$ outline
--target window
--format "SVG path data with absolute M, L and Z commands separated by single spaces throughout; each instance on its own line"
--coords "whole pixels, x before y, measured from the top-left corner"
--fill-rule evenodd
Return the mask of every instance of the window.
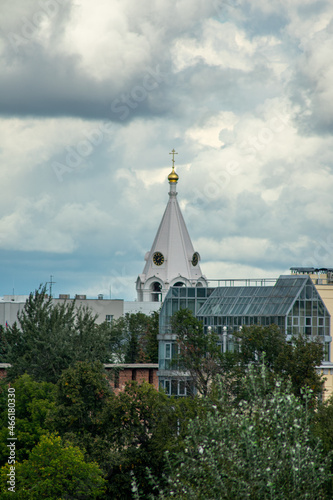
M 170 396 L 183 397 L 192 392 L 194 393 L 194 389 L 193 385 L 186 380 L 168 379 L 160 379 L 160 388 L 164 390 L 166 394 Z
M 185 381 L 180 381 L 179 384 L 179 395 L 181 396 L 185 396 L 186 394 L 186 385 Z
M 171 345 L 170 343 L 166 343 L 165 346 L 165 368 L 166 370 L 170 369 L 171 361 Z
M 114 316 L 109 314 L 107 315 L 106 316 L 105 321 L 111 323 L 112 323 L 113 317 Z
M 325 342 L 324 347 L 324 361 L 330 361 L 329 356 L 329 352 L 330 344 L 327 342 Z
M 149 383 L 152 384 L 154 383 L 154 371 L 153 369 L 149 369 Z
M 116 370 L 114 374 L 114 388 L 119 388 L 119 370 Z
M 312 322 L 312 318 L 310 317 L 306 317 L 305 320 L 305 334 L 307 335 L 311 335 L 312 333 L 312 327 L 311 329 Z
M 162 300 L 162 285 L 158 282 L 154 282 L 151 286 L 152 293 L 151 296 L 151 300 L 154 302 L 161 302 Z

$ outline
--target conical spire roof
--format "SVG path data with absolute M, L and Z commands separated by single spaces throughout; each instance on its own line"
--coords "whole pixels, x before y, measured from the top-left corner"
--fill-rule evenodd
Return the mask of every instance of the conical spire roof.
M 174 170 L 174 156 L 175 152 L 173 149 L 173 164 L 172 171 L 168 177 L 170 188 L 168 202 L 154 241 L 150 251 L 146 255 L 146 263 L 142 275 L 139 276 L 137 284 L 138 294 L 139 300 L 151 300 L 140 297 L 139 289 L 145 289 L 147 292 L 154 287 L 154 283 L 161 283 L 161 291 L 166 293 L 169 287 L 178 283 L 182 283 L 187 286 L 196 286 L 199 280 L 202 285 L 206 286 L 206 282 L 205 278 L 202 274 L 199 264 L 200 256 L 194 249 L 182 214 L 178 202 L 176 188 L 179 177 Z

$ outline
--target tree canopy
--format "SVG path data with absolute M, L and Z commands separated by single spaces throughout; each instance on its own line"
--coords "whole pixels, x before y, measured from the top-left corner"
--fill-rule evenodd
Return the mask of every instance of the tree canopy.
M 44 498 L 58 500 L 62 498 L 89 499 L 97 499 L 105 490 L 106 482 L 101 471 L 95 462 L 85 462 L 83 453 L 79 448 L 68 443 L 64 443 L 59 436 L 51 435 L 44 435 L 33 449 L 28 459 L 22 462 L 16 462 L 15 467 L 16 487 L 15 494 L 19 500 L 37 500 Z M 7 482 L 9 470 L 8 464 L 0 470 L 0 481 L 3 499 L 12 498 L 13 493 L 9 491 Z
M 113 321 L 111 327 L 111 336 L 113 348 L 113 356 L 114 362 L 137 363 L 143 362 L 158 363 L 158 342 L 157 338 L 159 325 L 159 315 L 156 311 L 150 315 L 139 313 L 126 314 L 118 319 Z
M 185 449 L 170 459 L 170 471 L 167 488 L 155 498 L 162 499 L 173 497 L 178 500 L 187 498 L 226 500 L 260 499 L 267 500 L 322 499 L 327 498 L 326 488 L 331 476 L 330 471 L 331 456 L 325 453 L 319 440 L 314 438 L 311 432 L 312 413 L 292 392 L 290 384 L 286 389 L 277 379 L 273 391 L 268 393 L 266 389 L 268 370 L 263 364 L 259 373 L 252 366 L 242 382 L 246 387 L 245 392 L 249 392 L 253 395 L 247 400 L 239 401 L 236 405 L 220 383 L 218 401 L 207 403 L 207 412 L 205 417 L 195 418 L 190 422 L 185 440 Z M 305 391 L 304 397 L 308 402 L 309 394 Z
M 62 371 L 77 361 L 93 361 L 110 362 L 110 332 L 96 324 L 96 318 L 89 309 L 77 308 L 74 301 L 67 303 L 53 305 L 51 297 L 46 296 L 46 287 L 42 287 L 29 295 L 22 311 L 18 315 L 18 322 L 5 330 L 6 350 L 5 361 L 13 365 L 8 371 L 8 378 L 13 381 L 17 376 L 27 373 L 33 376 L 35 380 L 56 383 Z
M 177 341 L 179 349 L 179 354 L 173 362 L 173 368 L 179 370 L 184 370 L 189 373 L 196 389 L 200 394 L 206 396 L 217 374 L 221 374 L 230 369 L 233 363 L 233 359 L 228 353 L 224 354 L 222 353 L 218 335 L 213 330 L 209 330 L 206 335 L 203 332 L 202 322 L 196 319 L 191 311 L 187 309 L 181 309 L 174 314 L 171 319 L 172 332 L 177 335 Z

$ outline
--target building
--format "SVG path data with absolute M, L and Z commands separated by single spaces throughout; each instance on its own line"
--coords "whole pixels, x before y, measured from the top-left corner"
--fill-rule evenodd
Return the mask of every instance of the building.
M 93 299 L 87 299 L 85 295 L 77 295 L 71 298 L 69 294 L 62 294 L 57 298 L 52 298 L 53 304 L 61 304 L 75 300 L 76 307 L 86 307 L 92 310 L 93 313 L 97 315 L 97 324 L 101 324 L 105 321 L 111 322 L 113 319 L 117 319 L 124 314 L 124 300 L 120 299 L 105 299 L 100 294 L 99 298 Z M 6 295 L 0 300 L 0 324 L 4 326 L 13 324 L 17 319 L 17 315 L 23 309 L 28 296 Z
M 145 260 L 146 262 L 142 274 L 139 275 L 136 282 L 137 298 L 138 302 L 162 302 L 171 286 L 180 287 L 207 287 L 207 280 L 203 275 L 200 268 L 200 254 L 194 250 L 186 225 L 177 200 L 177 185 L 179 177 L 174 169 L 174 156 L 175 152 L 173 149 L 173 160 L 172 172 L 168 175 L 169 187 L 169 199 L 163 216 L 151 249 L 146 253 Z
M 138 363 L 136 364 L 103 364 L 107 372 L 111 373 L 112 384 L 114 393 L 117 394 L 125 390 L 126 383 L 133 381 L 140 383 L 146 382 L 152 385 L 158 391 L 158 379 L 157 374 L 158 364 L 150 363 Z
M 286 339 L 290 340 L 293 335 L 304 334 L 310 339 L 319 336 L 323 343 L 323 365 L 317 369 L 324 370 L 332 370 L 333 366 L 331 362 L 331 316 L 329 311 L 310 277 L 305 275 L 280 276 L 274 285 L 269 281 L 262 280 L 261 284 L 253 286 L 251 280 L 247 280 L 246 285 L 222 286 L 204 289 L 172 288 L 167 295 L 162 307 L 160 315 L 159 350 L 159 369 L 158 373 L 160 384 L 169 395 L 183 396 L 187 395 L 187 387 L 191 382 L 186 373 L 182 373 L 175 369 L 175 362 L 178 352 L 178 346 L 176 337 L 172 332 L 170 326 L 170 319 L 173 313 L 182 308 L 189 308 L 203 323 L 205 333 L 209 327 L 217 333 L 222 352 L 233 351 L 235 347 L 235 339 L 234 334 L 243 327 L 255 324 L 265 326 L 275 323 L 286 335 Z
M 330 328 L 332 333 L 333 302 L 333 268 L 329 268 L 321 267 L 323 268 L 305 267 L 291 267 L 290 269 L 292 275 L 305 275 L 310 277 L 316 289 L 320 295 L 331 316 Z M 325 386 L 328 394 L 333 394 L 333 344 L 331 341 L 330 348 L 330 364 L 325 363 L 317 369 L 326 377 Z

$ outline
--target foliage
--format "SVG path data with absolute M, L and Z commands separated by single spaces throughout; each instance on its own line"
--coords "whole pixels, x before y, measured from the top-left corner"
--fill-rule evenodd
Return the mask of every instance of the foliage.
M 260 377 L 255 377 L 255 371 L 251 368 L 247 377 L 242 380 L 253 397 L 236 405 L 228 401 L 229 396 L 220 386 L 220 405 L 212 405 L 205 418 L 196 418 L 190 423 L 188 435 L 185 440 L 186 449 L 178 454 L 176 460 L 170 460 L 171 470 L 168 488 L 158 497 L 162 499 L 171 497 L 178 499 L 226 499 L 231 500 L 256 499 L 268 500 L 321 499 L 328 498 L 325 492 L 325 484 L 330 478 L 329 466 L 330 458 L 325 456 L 319 441 L 314 439 L 311 433 L 311 413 L 290 390 L 285 390 L 278 381 L 272 393 L 266 394 L 267 370 L 263 365 Z M 309 400 L 309 392 L 304 397 Z
M 27 458 L 31 450 L 38 442 L 41 436 L 47 432 L 47 428 L 46 419 L 49 412 L 54 406 L 55 387 L 53 384 L 44 382 L 39 383 L 34 381 L 29 375 L 25 374 L 17 379 L 11 386 L 15 391 L 15 432 L 19 445 L 16 451 L 16 456 L 19 461 Z M 9 437 L 8 430 L 8 416 L 7 407 L 8 383 L 2 382 L 0 386 L 0 464 L 4 464 L 8 457 L 7 438 Z
M 223 373 L 232 367 L 232 356 L 221 353 L 221 347 L 218 343 L 219 337 L 213 330 L 204 335 L 202 323 L 196 319 L 191 311 L 187 309 L 181 309 L 174 314 L 171 319 L 172 332 L 177 335 L 177 340 L 179 347 L 179 356 L 176 361 L 177 365 L 174 369 L 185 369 L 190 375 L 198 392 L 204 396 L 208 394 L 210 386 L 218 373 Z
M 285 373 L 290 378 L 294 394 L 301 397 L 303 387 L 309 387 L 312 391 L 313 397 L 313 401 L 322 395 L 324 388 L 324 377 L 318 373 L 316 367 L 322 363 L 323 355 L 323 345 L 321 340 L 317 339 L 308 339 L 304 336 L 299 335 L 292 338 L 291 343 L 286 343 L 284 350 L 277 360 L 276 365 L 276 369 L 281 373 Z
M 259 366 L 264 361 L 271 374 L 271 381 L 277 374 L 286 381 L 291 380 L 294 395 L 301 396 L 302 388 L 308 386 L 312 391 L 314 401 L 322 392 L 323 388 L 323 377 L 317 373 L 316 366 L 321 365 L 323 354 L 323 348 L 322 344 L 319 340 L 306 338 L 303 336 L 294 336 L 289 344 L 286 340 L 285 335 L 275 324 L 264 327 L 255 325 L 248 327 L 243 327 L 241 331 L 237 335 L 239 346 L 239 350 L 237 356 L 237 365 L 239 373 L 243 373 L 250 364 Z
M 15 495 L 20 500 L 37 500 L 41 498 L 54 499 L 68 498 L 83 499 L 97 499 L 105 489 L 105 481 L 99 468 L 96 463 L 85 463 L 83 453 L 78 447 L 63 443 L 59 436 L 52 435 L 41 437 L 39 444 L 33 448 L 28 460 L 15 463 L 16 488 Z M 8 491 L 6 482 L 8 478 L 9 466 L 1 468 L 0 483 L 2 491 L 1 499 L 12 498 L 13 493 Z
M 0 362 L 3 362 L 6 357 L 7 353 L 7 342 L 5 336 L 5 329 L 1 324 L 0 327 Z
M 126 314 L 118 319 L 113 321 L 111 327 L 111 334 L 113 349 L 114 362 L 121 362 L 132 363 L 145 362 L 158 363 L 158 343 L 157 339 L 159 315 L 155 312 L 149 316 L 140 312 L 133 314 Z
M 66 439 L 70 439 L 73 443 L 85 449 L 88 457 L 98 460 L 100 464 L 108 458 L 108 451 L 110 445 L 106 438 L 106 422 L 104 413 L 108 402 L 112 394 L 105 370 L 100 362 L 78 362 L 63 372 L 56 386 L 55 405 L 48 418 L 48 425 Z
M 277 359 L 283 350 L 286 344 L 286 338 L 284 334 L 277 325 L 273 324 L 268 326 L 263 326 L 253 325 L 248 327 L 244 326 L 242 328 L 236 335 L 239 345 L 239 350 L 237 358 L 237 361 L 240 362 L 243 368 L 247 366 L 251 363 L 261 364 L 263 353 L 265 356 L 265 364 L 270 370 L 274 370 Z
M 324 448 L 326 452 L 333 450 L 333 395 L 331 395 L 329 399 L 320 405 L 318 407 L 315 414 L 314 425 L 314 432 L 316 436 L 320 438 L 323 444 Z
M 201 405 L 199 400 L 186 399 L 178 400 L 168 397 L 163 393 L 157 391 L 149 384 L 145 383 L 138 385 L 135 381 L 126 386 L 126 390 L 111 399 L 107 416 L 109 424 L 109 442 L 113 444 L 110 462 L 108 493 L 111 499 L 132 499 L 131 486 L 132 473 L 137 478 L 141 492 L 146 499 L 152 491 L 146 472 L 148 466 L 157 477 L 161 476 L 165 466 L 165 457 L 164 452 L 168 449 L 173 451 L 181 449 L 189 419 L 197 415 Z
M 108 350 L 109 342 L 109 334 L 95 323 L 96 318 L 92 314 L 90 310 L 82 308 L 76 308 L 75 302 L 53 305 L 52 298 L 46 295 L 45 285 L 30 295 L 23 309 L 18 315 L 19 326 L 15 323 L 5 331 L 5 337 L 9 348 L 5 360 L 13 365 L 8 371 L 8 379 L 12 380 L 25 373 L 32 375 L 35 380 L 56 383 L 62 371 L 78 360 L 85 360 L 92 361 L 99 360 L 103 362 L 109 361 L 110 355 Z
M 157 336 L 159 332 L 159 313 L 155 311 L 149 316 L 145 316 L 148 318 L 144 335 L 139 338 L 139 358 L 140 362 L 151 363 L 158 363 L 158 343 Z

